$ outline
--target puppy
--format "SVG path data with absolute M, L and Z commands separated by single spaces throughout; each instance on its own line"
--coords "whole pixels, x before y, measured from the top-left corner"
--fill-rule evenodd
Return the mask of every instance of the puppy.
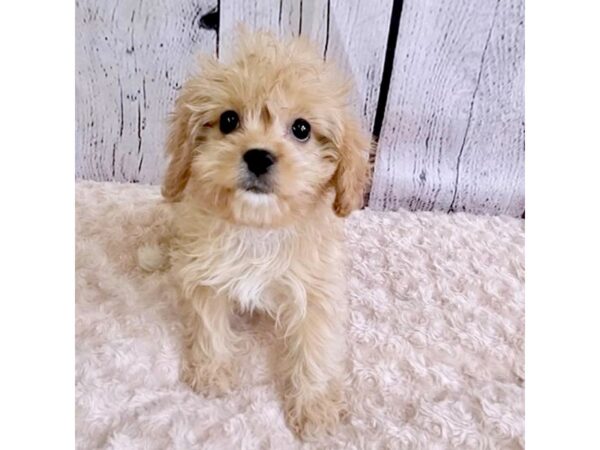
M 371 141 L 349 109 L 349 84 L 302 39 L 282 43 L 266 33 L 244 34 L 234 59 L 226 64 L 213 59 L 205 61 L 200 74 L 186 81 L 176 101 L 167 148 L 170 159 L 162 190 L 163 196 L 173 204 L 177 237 L 172 259 L 187 307 L 187 337 L 183 379 L 198 392 L 222 392 L 230 388 L 235 378 L 236 335 L 229 322 L 234 311 L 259 311 L 270 315 L 286 349 L 279 359 L 286 415 L 290 426 L 303 437 L 316 436 L 335 427 L 343 409 L 345 291 L 344 285 L 341 217 L 360 207 L 368 177 L 368 153 Z

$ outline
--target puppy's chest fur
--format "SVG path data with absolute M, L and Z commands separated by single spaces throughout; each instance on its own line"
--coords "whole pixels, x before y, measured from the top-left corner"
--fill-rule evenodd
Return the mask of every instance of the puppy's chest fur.
M 204 216 L 191 228 L 189 220 L 179 233 L 176 255 L 179 262 L 179 272 L 183 279 L 184 287 L 193 285 L 209 287 L 220 294 L 237 302 L 241 310 L 251 310 L 258 309 L 273 313 L 285 298 L 301 299 L 306 297 L 305 285 L 319 270 L 319 265 L 329 258 L 324 258 L 322 253 L 327 253 L 331 258 L 337 252 L 331 242 L 324 244 L 321 238 L 305 229 L 296 227 L 272 229 L 263 229 L 229 224 L 221 220 Z

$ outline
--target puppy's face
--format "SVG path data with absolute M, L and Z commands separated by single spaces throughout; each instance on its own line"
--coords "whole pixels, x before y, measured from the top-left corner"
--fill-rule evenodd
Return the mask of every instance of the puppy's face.
M 258 226 L 280 226 L 305 216 L 320 201 L 325 201 L 329 191 L 336 190 L 334 208 L 339 215 L 346 215 L 360 204 L 368 170 L 366 155 L 370 142 L 358 123 L 347 111 L 347 87 L 328 66 L 303 42 L 279 43 L 268 35 L 246 36 L 245 43 L 233 63 L 225 66 L 213 60 L 206 63 L 201 75 L 187 82 L 177 102 L 168 148 L 171 158 L 163 190 L 165 197 L 175 200 L 186 187 L 193 202 L 197 201 L 199 206 L 236 223 Z

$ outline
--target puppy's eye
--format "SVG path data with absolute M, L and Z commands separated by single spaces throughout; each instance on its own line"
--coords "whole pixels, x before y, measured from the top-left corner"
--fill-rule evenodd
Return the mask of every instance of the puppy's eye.
M 239 123 L 239 116 L 235 111 L 229 110 L 221 114 L 219 123 L 220 131 L 224 134 L 228 134 L 234 131 L 238 127 Z
M 304 142 L 308 140 L 310 136 L 310 132 L 311 128 L 309 123 L 305 120 L 301 118 L 297 118 L 294 122 L 291 128 L 293 134 L 298 141 Z

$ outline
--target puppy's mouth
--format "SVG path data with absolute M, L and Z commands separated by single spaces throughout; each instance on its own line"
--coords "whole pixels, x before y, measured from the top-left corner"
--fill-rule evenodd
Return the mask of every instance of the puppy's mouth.
M 273 193 L 273 188 L 272 183 L 268 181 L 265 177 L 261 177 L 247 176 L 240 184 L 240 188 L 245 191 L 254 193 L 259 194 L 269 194 Z
M 264 187 L 256 186 L 251 186 L 246 188 L 245 187 L 245 191 L 254 193 L 263 194 L 268 194 L 272 192 L 273 191 L 269 189 Z

